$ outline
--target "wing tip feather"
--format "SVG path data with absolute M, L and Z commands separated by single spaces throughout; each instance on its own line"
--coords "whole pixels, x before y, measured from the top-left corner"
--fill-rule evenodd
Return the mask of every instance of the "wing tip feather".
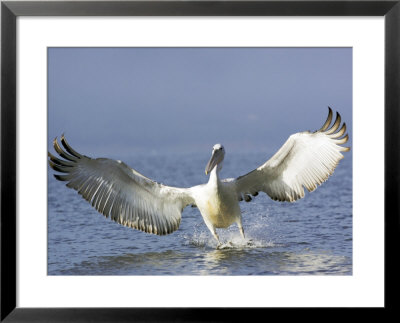
M 333 113 L 331 107 L 328 106 L 328 116 L 325 122 L 322 127 L 318 130 L 315 132 L 322 132 L 326 130 L 329 126 L 332 120 L 332 115 Z
M 70 146 L 67 141 L 63 133 L 61 136 L 60 140 L 62 144 L 67 151 L 68 153 L 77 158 L 80 159 L 84 157 L 83 155 L 79 153 Z
M 53 174 L 53 175 L 57 180 L 62 181 L 68 181 L 69 179 L 70 178 L 66 175 Z
M 326 135 L 330 138 L 334 140 L 335 144 L 340 147 L 340 151 L 346 152 L 350 150 L 350 148 L 349 147 L 345 147 L 339 146 L 345 143 L 349 140 L 349 134 L 345 132 L 347 131 L 347 126 L 345 122 L 344 121 L 341 127 L 340 126 L 342 119 L 340 112 L 336 111 L 336 118 L 332 126 L 328 129 L 330 122 L 328 124 L 328 121 L 333 113 L 333 110 L 328 106 L 329 111 L 327 120 L 321 129 L 316 132 L 320 132 Z

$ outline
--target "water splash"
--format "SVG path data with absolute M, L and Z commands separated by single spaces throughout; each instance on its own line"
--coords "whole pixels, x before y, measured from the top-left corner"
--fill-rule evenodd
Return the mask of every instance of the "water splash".
M 261 248 L 276 247 L 277 245 L 272 240 L 267 241 L 258 237 L 247 234 L 245 239 L 242 238 L 239 233 L 232 230 L 222 230 L 218 233 L 220 238 L 221 244 L 220 249 L 234 249 Z M 211 236 L 210 232 L 203 230 L 195 230 L 192 235 L 186 234 L 183 237 L 187 245 L 204 248 L 211 249 L 217 249 L 217 243 L 215 239 Z

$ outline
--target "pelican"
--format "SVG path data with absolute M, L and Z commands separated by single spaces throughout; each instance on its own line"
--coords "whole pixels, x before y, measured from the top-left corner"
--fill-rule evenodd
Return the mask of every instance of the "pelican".
M 183 209 L 188 205 L 197 206 L 206 225 L 217 242 L 217 247 L 222 246 L 215 228 L 226 228 L 236 223 L 243 239 L 245 238 L 239 201 L 249 201 L 260 192 L 265 192 L 272 200 L 293 202 L 304 197 L 305 193 L 304 188 L 311 192 L 327 180 L 343 157 L 342 153 L 351 148 L 341 146 L 348 141 L 345 122 L 340 128 L 341 116 L 336 111 L 336 118 L 332 125 L 332 110 L 329 106 L 328 116 L 322 127 L 314 132 L 306 131 L 293 134 L 271 158 L 258 168 L 240 177 L 221 180 L 220 175 L 225 155 L 225 147 L 219 143 L 213 146 L 211 157 L 204 170 L 209 177 L 208 183 L 186 188 L 180 188 L 167 186 L 147 178 L 121 161 L 104 158 L 90 158 L 75 151 L 67 142 L 63 134 L 61 138 L 62 149 L 56 137 L 52 143 L 60 158 L 48 153 L 50 167 L 61 174 L 54 174 L 56 180 L 65 181 L 67 187 L 74 189 L 100 213 L 125 226 L 153 234 L 162 235 L 170 234 L 179 228 Z

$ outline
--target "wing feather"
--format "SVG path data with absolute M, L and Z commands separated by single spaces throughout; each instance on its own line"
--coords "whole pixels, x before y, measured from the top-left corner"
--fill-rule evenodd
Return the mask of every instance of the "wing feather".
M 65 150 L 62 149 L 56 138 L 53 142 L 54 149 L 62 159 L 48 153 L 50 167 L 63 175 L 54 174 L 55 178 L 61 181 L 66 181 L 67 187 L 74 189 L 100 213 L 123 225 L 150 233 L 161 235 L 169 234 L 178 229 L 183 208 L 194 202 L 189 189 L 166 186 L 151 180 L 122 162 L 104 158 L 93 159 L 79 153 L 70 146 L 62 134 L 61 143 Z
M 281 148 L 268 161 L 258 168 L 247 174 L 238 178 L 231 182 L 235 187 L 239 200 L 242 200 L 245 195 L 250 194 L 254 195 L 254 192 L 263 191 L 275 200 L 292 202 L 305 196 L 304 188 L 311 192 L 328 179 L 328 178 L 334 171 L 339 162 L 343 157 L 342 152 L 348 151 L 351 148 L 340 146 L 347 142 L 349 138 L 348 134 L 344 135 L 346 131 L 346 127 L 345 122 L 339 130 L 341 122 L 341 117 L 339 113 L 336 113 L 336 118 L 332 126 L 329 128 L 332 118 L 332 111 L 329 107 L 328 117 L 323 126 L 318 130 L 313 133 L 307 131 L 291 135 Z

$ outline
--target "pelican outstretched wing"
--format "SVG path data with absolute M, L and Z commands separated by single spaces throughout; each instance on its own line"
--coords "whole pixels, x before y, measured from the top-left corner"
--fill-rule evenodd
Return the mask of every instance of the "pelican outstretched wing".
M 330 107 L 327 120 L 321 128 L 313 133 L 307 131 L 291 135 L 281 148 L 264 164 L 251 172 L 232 181 L 230 184 L 234 185 L 239 198 L 247 201 L 251 200 L 250 195 L 257 195 L 258 191 L 263 191 L 275 200 L 292 202 L 303 197 L 304 197 L 304 187 L 310 192 L 316 189 L 316 187 L 328 179 L 335 169 L 338 163 L 343 157 L 342 152 L 348 151 L 351 148 L 340 146 L 348 141 L 345 122 L 339 130 L 341 122 L 341 118 L 339 113 L 336 114 L 336 120 L 329 129 L 332 119 L 332 111 Z
M 150 233 L 161 235 L 169 234 L 178 229 L 180 223 L 182 210 L 186 206 L 195 202 L 188 189 L 171 187 L 155 182 L 129 167 L 125 163 L 105 158 L 93 159 L 74 151 L 62 135 L 61 142 L 65 150 L 60 147 L 57 138 L 53 142 L 54 148 L 62 159 L 56 157 L 48 152 L 50 166 L 56 171 L 63 173 L 54 175 L 56 179 L 67 182 L 67 186 L 74 189 L 93 206 L 96 210 L 120 224 Z

